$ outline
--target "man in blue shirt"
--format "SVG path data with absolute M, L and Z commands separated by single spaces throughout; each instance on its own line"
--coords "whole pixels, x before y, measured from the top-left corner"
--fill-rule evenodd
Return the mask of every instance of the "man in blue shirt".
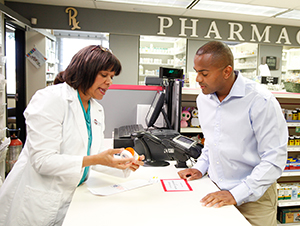
M 194 69 L 197 73 L 197 79 L 202 91 L 197 98 L 198 115 L 200 124 L 205 138 L 205 145 L 197 162 L 192 168 L 183 170 L 178 173 L 181 178 L 191 180 L 201 178 L 206 172 L 213 182 L 219 187 L 221 191 L 208 194 L 201 201 L 204 206 L 220 207 L 226 205 L 235 205 L 253 226 L 276 226 L 277 198 L 276 181 L 281 175 L 286 163 L 287 153 L 288 129 L 280 106 L 273 94 L 259 84 L 243 77 L 239 72 L 233 70 L 234 60 L 231 50 L 226 44 L 218 41 L 212 41 L 199 48 L 194 59 Z

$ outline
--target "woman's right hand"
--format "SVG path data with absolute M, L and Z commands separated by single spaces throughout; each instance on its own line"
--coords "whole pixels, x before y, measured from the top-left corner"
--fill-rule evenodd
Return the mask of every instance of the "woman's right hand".
M 83 161 L 83 167 L 100 164 L 103 165 L 120 169 L 125 169 L 130 167 L 135 160 L 134 158 L 117 158 L 113 155 L 121 153 L 124 149 L 122 148 L 120 149 L 109 149 L 105 151 L 98 153 L 100 154 L 88 156 L 84 156 Z

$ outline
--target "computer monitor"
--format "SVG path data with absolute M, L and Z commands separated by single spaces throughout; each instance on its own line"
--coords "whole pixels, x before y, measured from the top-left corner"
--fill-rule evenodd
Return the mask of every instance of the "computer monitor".
M 183 79 L 183 69 L 174 68 L 170 68 L 160 67 L 159 70 L 159 76 L 160 78 L 175 79 Z
M 159 116 L 161 112 L 164 114 L 163 105 L 164 107 L 165 99 L 165 93 L 161 92 L 157 92 L 155 96 L 149 109 L 145 119 L 147 127 L 154 127 L 154 125 Z M 165 118 L 165 115 L 164 116 Z

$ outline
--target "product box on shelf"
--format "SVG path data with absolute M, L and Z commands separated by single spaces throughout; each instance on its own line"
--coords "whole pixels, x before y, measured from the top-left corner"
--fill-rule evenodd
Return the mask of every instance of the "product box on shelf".
M 286 166 L 284 170 L 299 170 L 300 172 L 300 160 L 297 158 L 295 158 L 289 157 L 287 160 Z
M 282 223 L 299 223 L 300 221 L 300 208 L 298 207 L 293 207 L 289 208 L 285 207 L 280 207 L 279 209 L 278 207 L 278 212 L 277 219 Z
M 296 183 L 283 183 L 277 184 L 277 188 L 278 200 L 299 200 L 300 198 L 300 183 L 294 182 Z

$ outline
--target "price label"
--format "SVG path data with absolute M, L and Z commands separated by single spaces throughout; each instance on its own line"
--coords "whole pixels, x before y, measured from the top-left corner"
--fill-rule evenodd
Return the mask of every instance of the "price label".
M 300 127 L 296 127 L 295 130 L 296 133 L 300 133 Z

